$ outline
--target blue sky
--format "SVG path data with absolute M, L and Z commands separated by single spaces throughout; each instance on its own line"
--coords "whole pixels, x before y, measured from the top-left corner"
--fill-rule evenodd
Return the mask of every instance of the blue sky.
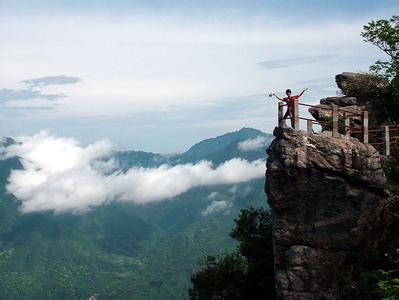
M 270 133 L 274 128 L 276 116 L 276 103 L 266 96 L 271 91 L 282 92 L 288 87 L 298 91 L 306 86 L 309 90 L 304 101 L 314 103 L 322 97 L 336 94 L 334 75 L 344 71 L 366 71 L 369 65 L 378 59 L 384 59 L 384 55 L 360 38 L 362 26 L 372 19 L 387 18 L 399 11 L 396 1 L 257 1 L 6 1 L 0 1 L 0 114 L 0 136 L 13 136 L 35 133 L 45 128 L 58 135 L 75 137 L 85 144 L 108 137 L 118 149 L 136 149 L 159 152 L 172 152 L 183 151 L 199 140 L 244 127 L 254 127 Z
M 386 11 L 397 8 L 397 1 L 391 0 L 380 1 L 376 0 L 371 1 L 353 0 L 349 1 L 345 0 L 337 0 L 333 1 L 325 0 L 316 1 L 308 0 L 287 0 L 283 1 L 275 0 L 265 0 L 261 1 L 247 0 L 156 0 L 127 1 L 117 0 L 112 1 L 104 0 L 82 0 L 78 1 L 64 0 L 55 0 L 51 1 L 41 0 L 27 0 L 23 1 L 7 0 L 9 1 L 2 0 L 1 3 L 4 8 L 11 9 L 21 12 L 26 11 L 30 12 L 35 11 L 61 11 L 65 12 L 70 11 L 74 13 L 90 12 L 94 11 L 123 13 L 126 12 L 130 13 L 132 10 L 153 11 L 192 13 L 210 13 L 223 11 L 225 12 L 238 11 L 242 14 L 252 15 L 257 13 L 262 14 L 270 13 L 287 14 L 291 13 L 300 14 L 299 17 L 306 15 L 319 14 L 327 17 L 332 14 L 337 15 L 361 15 L 366 12 L 375 10 Z

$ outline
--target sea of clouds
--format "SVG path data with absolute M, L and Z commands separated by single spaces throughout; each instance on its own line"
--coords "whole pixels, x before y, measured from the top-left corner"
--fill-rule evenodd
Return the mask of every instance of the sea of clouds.
M 16 143 L 0 149 L 0 158 L 5 159 L 18 156 L 23 168 L 19 170 L 12 170 L 9 175 L 6 189 L 21 201 L 20 211 L 24 213 L 39 211 L 44 211 L 81 213 L 113 201 L 119 201 L 132 202 L 141 204 L 169 199 L 185 192 L 191 188 L 206 185 L 233 184 L 246 181 L 264 176 L 265 170 L 265 163 L 262 159 L 250 162 L 239 158 L 234 158 L 218 166 L 214 166 L 208 161 L 202 161 L 195 164 L 165 165 L 154 168 L 133 167 L 126 171 L 122 172 L 113 156 L 112 144 L 105 139 L 86 146 L 81 145 L 76 139 L 57 137 L 44 131 L 32 136 L 23 136 L 16 138 Z

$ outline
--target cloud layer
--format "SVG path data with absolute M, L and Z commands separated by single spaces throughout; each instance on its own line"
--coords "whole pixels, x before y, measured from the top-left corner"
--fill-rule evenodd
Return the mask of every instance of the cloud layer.
M 239 150 L 240 150 L 244 152 L 253 151 L 261 148 L 266 146 L 267 139 L 265 137 L 261 136 L 257 136 L 257 137 L 252 139 L 248 139 L 239 143 L 238 146 Z
M 232 207 L 232 206 L 231 202 L 224 200 L 220 201 L 212 201 L 212 203 L 205 208 L 201 213 L 203 216 L 207 216 L 216 213 L 221 212 L 227 210 Z
M 114 201 L 122 201 L 140 203 L 147 203 L 172 198 L 196 186 L 227 184 L 233 184 L 264 176 L 265 166 L 262 160 L 251 162 L 235 158 L 215 167 L 209 161 L 202 161 L 196 164 L 188 164 L 172 166 L 164 165 L 157 168 L 131 168 L 125 172 L 121 172 L 116 161 L 112 159 L 112 145 L 106 140 L 97 142 L 85 147 L 80 145 L 78 141 L 74 139 L 58 138 L 43 131 L 33 136 L 25 136 L 15 139 L 19 142 L 0 150 L 3 159 L 18 156 L 23 166 L 23 170 L 12 170 L 8 178 L 7 191 L 16 196 L 22 203 L 20 209 L 23 213 L 39 211 L 70 212 L 77 213 L 84 212 L 98 206 Z
M 290 67 L 300 65 L 315 63 L 336 57 L 338 55 L 318 55 L 320 56 L 304 57 L 298 57 L 296 58 L 282 59 L 265 61 L 258 63 L 262 68 L 271 70 L 272 69 L 277 69 Z
M 61 94 L 47 94 L 40 92 L 42 91 L 31 89 L 32 88 L 24 89 L 11 89 L 3 88 L 5 89 L 0 89 L 0 102 L 17 101 L 25 100 L 38 99 L 38 98 L 45 99 L 52 101 L 56 100 L 57 99 L 65 97 L 65 95 Z
M 45 92 L 44 90 L 46 86 L 53 86 L 78 83 L 81 78 L 63 75 L 59 75 L 55 76 L 49 76 L 24 80 L 19 82 L 27 86 L 21 89 L 0 88 L 0 111 L 18 111 L 22 110 L 26 111 L 49 110 L 55 109 L 60 99 L 67 97 L 64 93 L 53 93 Z
M 71 76 L 61 75 L 57 75 L 55 76 L 48 76 L 30 79 L 21 81 L 23 83 L 32 86 L 40 86 L 55 85 L 74 84 L 79 82 L 81 78 Z

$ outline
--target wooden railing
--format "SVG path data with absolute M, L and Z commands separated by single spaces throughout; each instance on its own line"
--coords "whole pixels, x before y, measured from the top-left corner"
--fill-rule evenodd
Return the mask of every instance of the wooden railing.
M 300 128 L 300 120 L 306 121 L 306 129 L 308 133 L 313 133 L 313 125 L 319 125 L 323 128 L 327 127 L 331 127 L 332 135 L 334 137 L 340 137 L 339 128 L 340 130 L 340 118 L 343 119 L 342 129 L 341 131 L 344 135 L 356 137 L 364 143 L 373 145 L 385 155 L 390 155 L 391 149 L 391 144 L 399 144 L 399 126 L 381 126 L 369 127 L 369 116 L 368 111 L 364 111 L 358 113 L 341 108 L 334 104 L 330 107 L 324 106 L 318 106 L 302 103 L 297 100 L 294 100 L 293 105 L 292 118 L 290 118 L 292 127 L 298 131 Z M 300 106 L 311 108 L 316 108 L 317 110 L 330 112 L 331 116 L 331 122 L 321 121 L 300 116 Z M 278 102 L 278 126 L 282 127 L 286 126 L 286 119 L 284 119 L 284 110 L 287 105 L 283 102 Z M 351 121 L 355 117 L 361 124 L 354 126 Z
M 382 153 L 385 155 L 390 155 L 391 153 L 391 146 L 399 143 L 399 127 L 395 125 L 390 125 L 392 126 L 377 126 L 371 127 L 369 128 L 370 140 L 369 144 L 373 145 L 377 148 L 382 147 Z

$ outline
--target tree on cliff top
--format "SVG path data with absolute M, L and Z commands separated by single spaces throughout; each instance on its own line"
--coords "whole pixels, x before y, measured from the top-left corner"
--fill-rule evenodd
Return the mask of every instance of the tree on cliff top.
M 388 55 L 391 61 L 378 61 L 370 67 L 370 70 L 387 78 L 392 79 L 399 77 L 399 16 L 394 16 L 388 20 L 384 19 L 375 21 L 371 21 L 366 25 L 364 26 L 364 30 L 361 34 L 365 41 L 370 43 L 376 46 Z
M 383 19 L 370 21 L 367 25 L 364 26 L 364 30 L 361 34 L 365 41 L 370 43 L 376 46 L 389 56 L 389 61 L 383 61 L 379 60 L 370 67 L 370 71 L 384 78 L 390 82 L 393 89 L 392 109 L 399 115 L 399 16 L 393 16 L 389 19 Z

